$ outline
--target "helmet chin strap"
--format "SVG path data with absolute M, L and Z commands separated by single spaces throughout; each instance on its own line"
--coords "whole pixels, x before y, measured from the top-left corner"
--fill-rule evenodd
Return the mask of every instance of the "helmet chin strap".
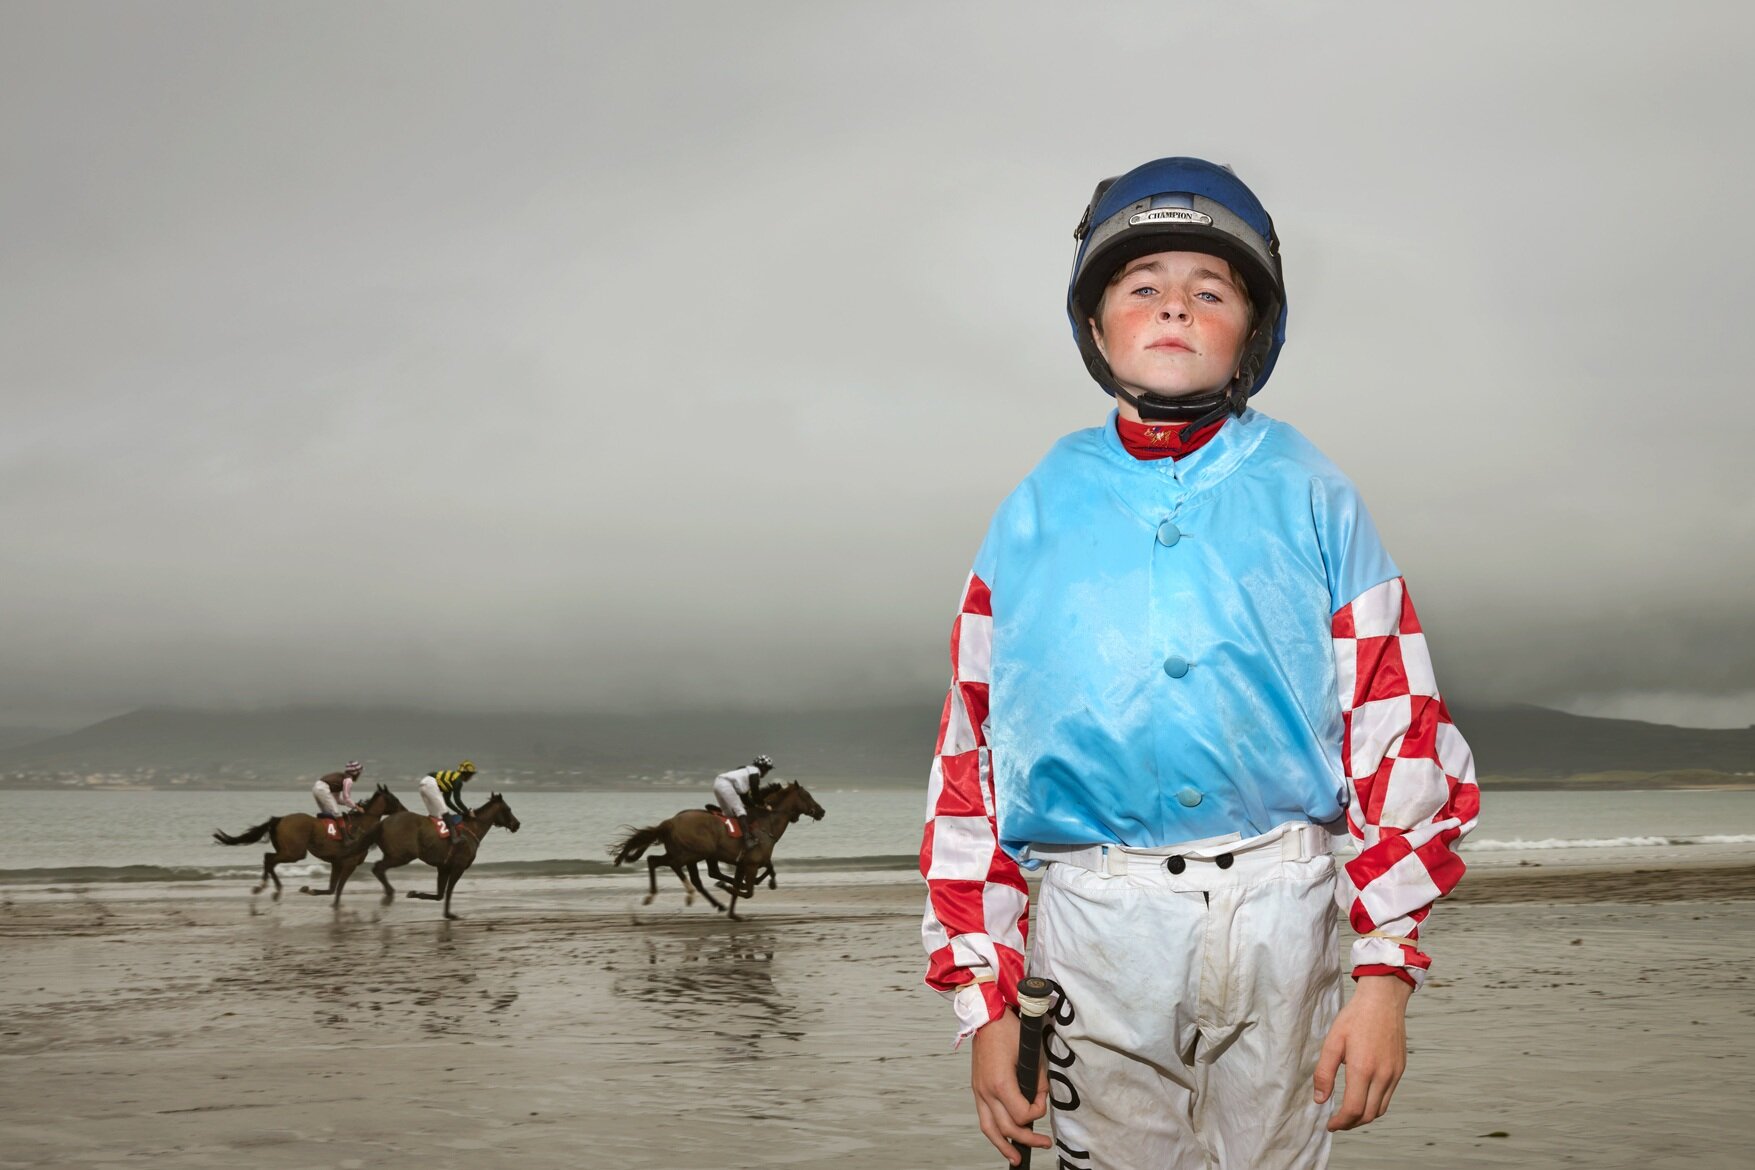
M 1246 342 L 1237 372 L 1231 381 L 1222 388 L 1201 394 L 1178 397 L 1168 397 L 1147 392 L 1137 395 L 1122 387 L 1110 371 L 1105 385 L 1118 397 L 1133 406 L 1143 422 L 1185 422 L 1178 439 L 1185 444 L 1202 428 L 1229 415 L 1242 415 L 1248 407 L 1250 396 L 1265 357 L 1266 334 L 1258 327 Z
M 1219 390 L 1197 395 L 1173 398 L 1147 393 L 1136 395 L 1118 385 L 1114 386 L 1114 394 L 1135 408 L 1142 422 L 1185 422 L 1179 433 L 1179 440 L 1184 443 L 1190 442 L 1196 433 L 1213 422 L 1229 415 L 1241 415 L 1247 407 L 1249 396 L 1240 378 Z

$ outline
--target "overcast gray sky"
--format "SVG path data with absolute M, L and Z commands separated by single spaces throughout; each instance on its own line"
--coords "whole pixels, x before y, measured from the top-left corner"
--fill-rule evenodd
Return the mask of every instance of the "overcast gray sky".
M 1082 371 L 1061 310 L 1073 226 L 1096 179 L 1168 153 L 1232 163 L 1276 216 L 1289 280 L 1290 342 L 1258 406 L 1301 427 L 1359 483 L 1431 629 L 1441 684 L 1454 696 L 1727 725 L 1755 722 L 1752 274 L 1752 17 L 1734 4 L 1462 4 L 1112 4 L 94 5 L 58 2 L 0 6 L 0 723 L 68 722 L 151 703 L 391 702 L 496 708 L 856 702 L 942 686 L 950 611 L 990 511 L 1059 433 L 1101 421 L 1109 402 Z

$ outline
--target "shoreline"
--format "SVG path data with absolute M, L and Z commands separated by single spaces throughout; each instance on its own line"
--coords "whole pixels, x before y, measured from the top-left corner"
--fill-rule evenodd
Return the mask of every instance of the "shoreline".
M 431 903 L 348 895 L 338 913 L 317 898 L 250 896 L 244 883 L 111 884 L 59 890 L 0 886 L 0 1169 L 133 1165 L 181 1170 L 418 1164 L 430 1170 L 606 1165 L 655 1170 L 711 1165 L 860 1170 L 991 1170 L 998 1162 L 972 1122 L 967 1050 L 953 1051 L 950 1013 L 921 983 L 920 880 L 912 874 L 782 873 L 778 890 L 761 890 L 736 923 L 668 885 L 646 906 L 643 879 L 464 879 L 451 922 Z M 1447 1170 L 1519 1170 L 1536 1165 L 1739 1167 L 1754 1138 L 1755 1028 L 1746 1006 L 1755 912 L 1755 856 L 1746 848 L 1678 865 L 1493 866 L 1471 873 L 1428 923 L 1435 974 L 1409 1007 L 1410 1065 L 1388 1117 L 1335 1140 L 1334 1170 L 1402 1170 L 1412 1148 Z M 426 888 L 431 873 L 403 872 L 398 888 Z
M 1487 865 L 1472 857 L 1465 878 L 1440 906 L 1529 902 L 1616 901 L 1648 903 L 1694 897 L 1733 899 L 1755 898 L 1755 846 L 1678 846 L 1622 858 L 1606 858 L 1607 850 L 1580 850 L 1590 856 L 1533 861 L 1527 856 L 1494 856 Z M 147 902 L 156 900 L 232 902 L 242 900 L 273 906 L 272 892 L 249 894 L 254 878 L 240 876 L 204 877 L 172 880 L 0 881 L 0 910 L 18 903 L 105 898 L 116 901 Z M 556 899 L 572 902 L 581 914 L 602 913 L 643 896 L 648 881 L 644 872 L 627 870 L 588 875 L 470 872 L 458 887 L 457 907 L 467 906 L 471 890 L 493 903 Z M 920 877 L 911 867 L 840 868 L 828 863 L 815 869 L 781 865 L 785 891 L 810 891 L 836 899 L 853 890 L 866 901 L 917 904 L 924 893 Z M 379 889 L 368 873 L 356 872 L 343 895 L 342 909 L 356 910 L 378 905 Z M 311 874 L 286 875 L 282 905 L 327 907 L 329 901 L 300 896 L 299 888 L 321 874 L 315 868 Z M 393 873 L 397 891 L 426 888 L 433 873 L 427 866 L 417 865 Z M 656 906 L 681 902 L 681 888 L 667 872 L 661 875 Z M 744 906 L 753 913 L 776 896 L 764 887 Z M 1025 872 L 1032 889 L 1040 874 Z M 4 917 L 0 917 L 0 938 L 6 934 Z

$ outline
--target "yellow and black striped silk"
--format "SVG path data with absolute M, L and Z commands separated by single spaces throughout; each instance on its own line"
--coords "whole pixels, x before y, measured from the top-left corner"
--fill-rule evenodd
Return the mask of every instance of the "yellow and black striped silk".
M 454 770 L 442 770 L 431 774 L 437 782 L 440 792 L 448 795 L 472 774 Z

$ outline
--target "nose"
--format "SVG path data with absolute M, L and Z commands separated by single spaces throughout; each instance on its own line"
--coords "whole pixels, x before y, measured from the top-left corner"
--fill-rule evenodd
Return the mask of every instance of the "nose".
M 1189 312 L 1186 299 L 1178 294 L 1172 293 L 1166 295 L 1160 306 L 1159 313 L 1160 318 L 1167 321 L 1173 319 L 1185 321 L 1189 319 Z

